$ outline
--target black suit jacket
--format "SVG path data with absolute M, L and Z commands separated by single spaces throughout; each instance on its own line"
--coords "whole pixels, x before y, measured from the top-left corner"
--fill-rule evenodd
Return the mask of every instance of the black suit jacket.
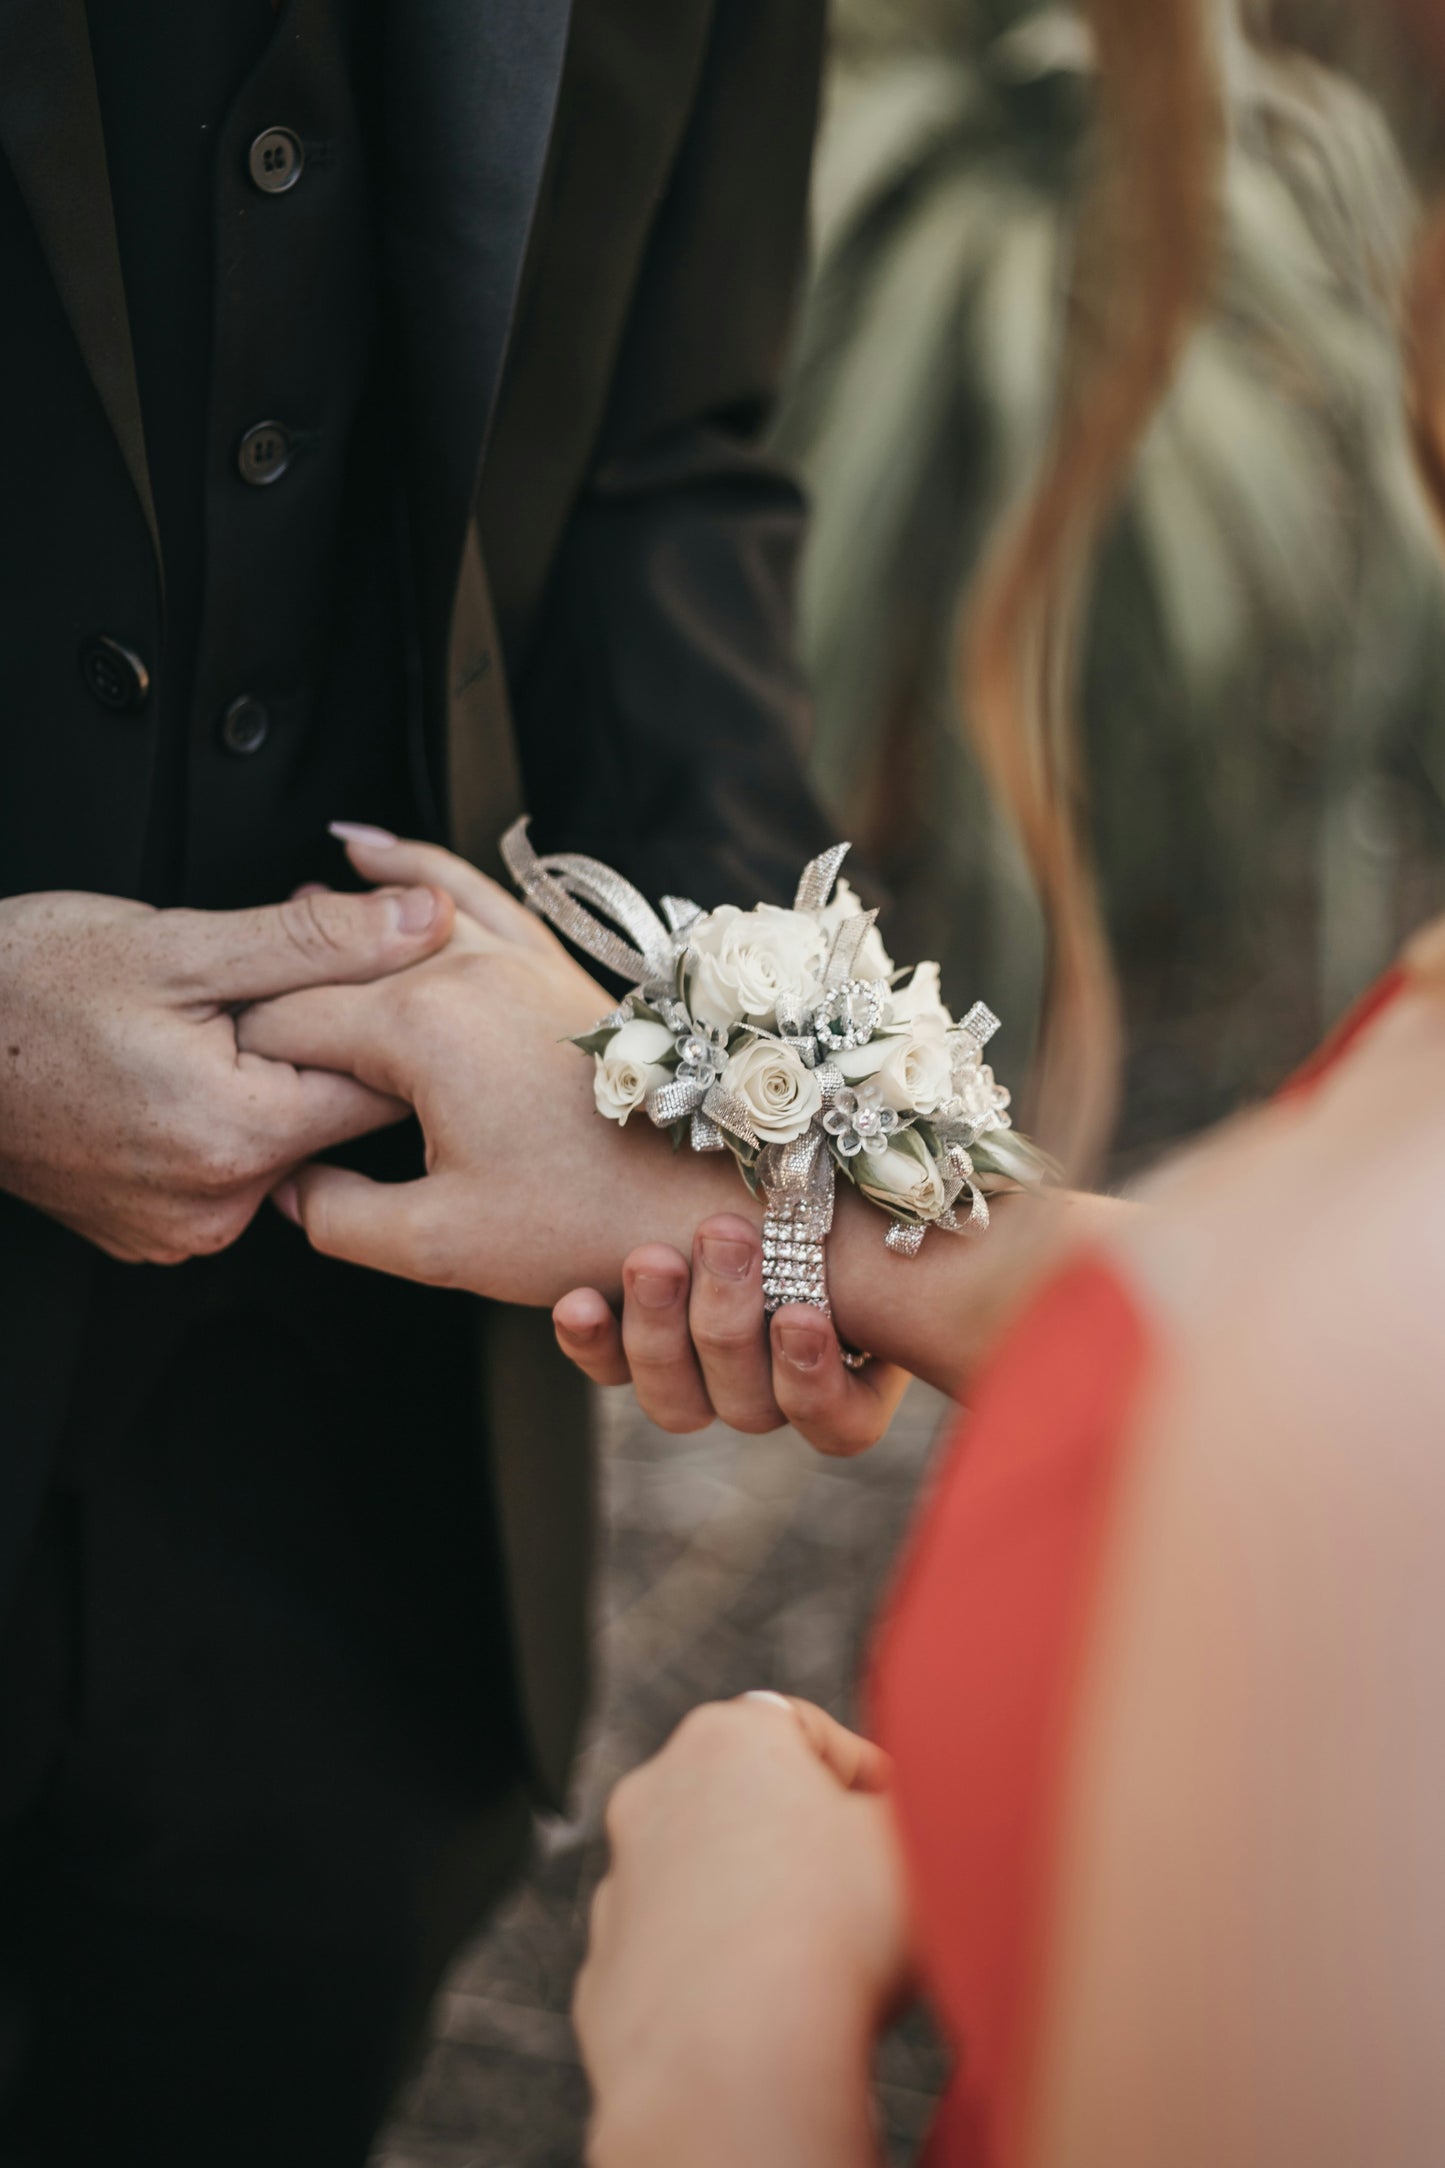
M 423 690 L 414 725 L 438 833 L 487 866 L 508 819 L 526 805 L 545 844 L 584 847 L 616 862 L 647 887 L 716 899 L 786 893 L 801 861 L 828 840 L 800 770 L 805 706 L 791 651 L 791 583 L 802 523 L 798 494 L 760 450 L 799 274 L 822 29 L 818 0 L 397 0 L 388 8 L 383 293 L 399 350 Z M 83 0 L 0 0 L 0 409 L 10 424 L 0 522 L 0 892 L 58 888 L 137 894 L 151 787 L 149 721 L 99 711 L 76 671 L 77 641 L 99 626 L 153 651 L 164 613 L 155 523 Z M 539 1785 L 555 1794 L 570 1751 L 583 1689 L 590 1487 L 577 1386 L 552 1360 L 545 1317 L 479 1307 L 480 1356 L 521 1693 Z M 0 1198 L 1 1593 L 31 1525 L 64 1405 L 87 1266 L 85 1245 L 11 1200 Z

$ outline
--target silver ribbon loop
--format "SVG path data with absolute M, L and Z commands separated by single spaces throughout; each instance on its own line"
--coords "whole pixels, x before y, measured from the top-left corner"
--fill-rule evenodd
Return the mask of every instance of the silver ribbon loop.
M 808 864 L 801 875 L 795 897 L 794 909 L 799 912 L 816 913 L 827 904 L 843 860 L 850 847 L 846 841 L 832 847 Z
M 645 1103 L 647 1114 L 654 1125 L 660 1128 L 670 1128 L 674 1123 L 691 1118 L 702 1108 L 707 1095 L 708 1084 L 700 1079 L 678 1076 L 649 1093 Z
M 958 1028 L 971 1039 L 980 1051 L 1001 1027 L 1000 1020 L 982 1000 L 974 1002 Z
M 847 915 L 840 921 L 834 933 L 823 974 L 825 987 L 831 989 L 853 979 L 857 960 L 867 934 L 874 924 L 878 915 L 876 910 Z
M 704 915 L 700 906 L 690 900 L 665 894 L 661 899 L 661 911 L 671 932 L 679 936 L 685 933 Z
M 720 1084 L 714 1084 L 708 1091 L 702 1103 L 702 1111 L 714 1125 L 739 1139 L 750 1147 L 757 1148 L 761 1142 L 753 1126 L 750 1111 L 745 1101 L 738 1096 L 724 1090 Z
M 632 981 L 647 984 L 671 978 L 677 946 L 674 936 L 638 889 L 601 862 L 581 854 L 561 853 L 538 856 L 529 841 L 527 818 L 521 818 L 503 835 L 500 848 L 503 861 L 529 903 L 579 948 L 607 968 Z M 630 938 L 631 946 L 583 905 L 589 904 L 602 911 Z

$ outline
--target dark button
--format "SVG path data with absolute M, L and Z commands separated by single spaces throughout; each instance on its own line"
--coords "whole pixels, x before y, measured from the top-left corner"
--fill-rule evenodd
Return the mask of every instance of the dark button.
M 82 642 L 78 656 L 80 668 L 88 689 L 103 706 L 118 712 L 134 710 L 145 702 L 150 688 L 149 672 L 140 657 L 120 643 L 106 636 L 94 635 Z
M 275 127 L 263 131 L 251 143 L 248 154 L 248 169 L 254 185 L 264 193 L 277 194 L 288 192 L 300 178 L 306 160 L 301 142 L 290 129 Z
M 221 743 L 227 751 L 240 756 L 254 754 L 265 742 L 270 732 L 270 716 L 264 703 L 252 696 L 243 695 L 234 700 L 225 711 L 220 728 Z
M 264 421 L 248 429 L 240 440 L 237 457 L 238 467 L 242 479 L 253 486 L 265 486 L 282 477 L 290 464 L 292 447 L 290 432 L 276 421 Z

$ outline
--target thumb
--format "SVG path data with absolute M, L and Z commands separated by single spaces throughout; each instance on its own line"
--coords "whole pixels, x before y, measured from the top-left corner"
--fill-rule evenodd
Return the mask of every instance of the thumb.
M 304 1231 L 313 1248 L 326 1255 L 401 1277 L 434 1284 L 449 1284 L 444 1247 L 437 1239 L 437 1178 L 430 1176 L 403 1183 L 379 1183 L 350 1170 L 317 1161 L 300 1168 L 271 1193 L 275 1206 Z
M 772 1705 L 795 1721 L 808 1745 L 846 1791 L 881 1792 L 888 1789 L 891 1767 L 888 1757 L 877 1745 L 844 1726 L 814 1703 L 768 1689 L 752 1689 L 740 1698 L 757 1704 Z
M 427 886 L 355 895 L 327 892 L 299 894 L 278 905 L 231 912 L 167 911 L 155 923 L 170 986 L 182 999 L 228 1003 L 255 1000 L 321 984 L 370 981 L 404 969 L 439 949 L 451 935 L 456 910 L 451 898 Z

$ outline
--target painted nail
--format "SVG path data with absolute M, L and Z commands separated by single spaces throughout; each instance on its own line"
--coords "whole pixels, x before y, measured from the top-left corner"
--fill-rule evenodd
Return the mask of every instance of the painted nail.
M 387 848 L 396 844 L 399 838 L 393 833 L 375 825 L 340 821 L 328 823 L 328 833 L 339 840 L 379 849 Z
M 397 930 L 404 935 L 418 936 L 427 932 L 434 924 L 437 913 L 437 897 L 430 888 L 413 888 L 403 892 L 395 907 Z
M 779 1338 L 784 1359 L 794 1368 L 805 1371 L 815 1370 L 821 1362 L 823 1354 L 823 1344 L 819 1336 L 806 1328 L 795 1326 L 779 1328 Z
M 797 1714 L 791 1702 L 783 1695 L 775 1690 L 763 1689 L 752 1689 L 744 1692 L 739 1698 L 763 1703 L 778 1707 L 790 1717 L 796 1720 Z
M 747 1279 L 756 1251 L 745 1242 L 717 1237 L 703 1237 L 701 1244 L 701 1255 L 707 1268 L 716 1278 L 736 1283 Z
M 632 1292 L 640 1305 L 650 1309 L 661 1309 L 672 1306 L 679 1297 L 681 1281 L 674 1276 L 644 1271 L 636 1273 L 632 1280 Z

